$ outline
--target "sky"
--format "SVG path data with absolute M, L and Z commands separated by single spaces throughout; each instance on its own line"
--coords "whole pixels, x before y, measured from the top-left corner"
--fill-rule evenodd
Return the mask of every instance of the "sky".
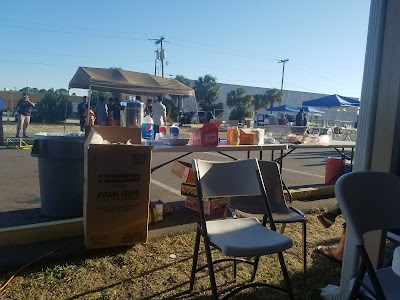
M 0 5 L 0 89 L 20 89 L 26 86 L 40 88 L 66 88 L 79 66 L 104 68 L 117 67 L 126 70 L 154 74 L 155 64 L 154 53 L 157 48 L 152 39 L 166 38 L 163 44 L 167 56 L 164 68 L 164 77 L 173 77 L 181 75 L 194 80 L 209 74 L 222 83 L 281 89 L 282 65 L 279 60 L 290 59 L 285 65 L 283 89 L 316 93 L 335 94 L 360 98 L 361 91 L 370 4 L 370 0 L 337 0 L 333 1 L 309 0 L 258 0 L 244 1 L 210 0 L 194 1 L 172 0 L 135 1 L 121 0 L 56 1 L 52 0 L 1 0 Z M 80 95 L 88 94 L 86 90 L 70 90 Z M 161 76 L 161 69 L 159 61 L 157 75 Z

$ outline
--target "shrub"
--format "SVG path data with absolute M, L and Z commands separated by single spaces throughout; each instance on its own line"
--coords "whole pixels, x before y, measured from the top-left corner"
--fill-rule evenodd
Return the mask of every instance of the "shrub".
M 40 115 L 42 116 L 44 122 L 54 124 L 59 123 L 71 114 L 72 110 L 72 104 L 69 100 L 67 103 L 68 91 L 64 89 L 60 89 L 56 90 L 50 88 L 45 94 L 43 99 L 36 106 Z

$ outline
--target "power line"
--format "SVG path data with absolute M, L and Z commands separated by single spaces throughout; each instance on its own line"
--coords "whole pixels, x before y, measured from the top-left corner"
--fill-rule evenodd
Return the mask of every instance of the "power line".
M 135 61 L 140 61 L 147 62 L 151 60 L 132 60 L 131 58 L 111 57 L 88 56 L 79 55 L 65 54 L 53 53 L 45 52 L 47 53 L 39 52 L 24 51 L 12 50 L 0 49 L 0 52 L 9 52 L 13 53 L 30 54 L 38 55 L 53 56 L 61 56 L 66 57 L 81 58 L 100 59 L 120 60 Z

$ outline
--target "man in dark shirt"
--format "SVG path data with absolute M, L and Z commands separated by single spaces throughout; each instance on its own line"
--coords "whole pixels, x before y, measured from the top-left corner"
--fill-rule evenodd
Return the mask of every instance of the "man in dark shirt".
M 304 126 L 308 125 L 303 123 L 306 123 L 307 121 L 307 120 L 305 116 L 303 108 L 301 108 L 299 112 L 296 116 L 296 126 Z
M 23 93 L 23 98 L 18 101 L 17 104 L 17 110 L 19 114 L 17 129 L 16 133 L 16 137 L 19 137 L 19 134 L 22 126 L 23 132 L 23 136 L 24 138 L 28 137 L 26 133 L 30 120 L 31 114 L 31 110 L 35 105 L 31 100 L 30 102 L 28 95 L 25 93 Z
M 80 130 L 83 131 L 85 131 L 84 130 L 85 121 L 84 114 L 87 108 L 87 96 L 85 96 L 82 98 L 82 102 L 78 104 L 77 109 L 80 122 Z
M 153 113 L 152 110 L 152 99 L 148 98 L 147 101 L 144 112 L 145 117 L 148 113 L 152 118 Z
M 120 122 L 121 106 L 120 102 L 118 98 L 115 98 L 114 101 L 114 103 L 112 107 L 112 112 L 114 120 L 114 126 L 118 127 L 120 126 Z

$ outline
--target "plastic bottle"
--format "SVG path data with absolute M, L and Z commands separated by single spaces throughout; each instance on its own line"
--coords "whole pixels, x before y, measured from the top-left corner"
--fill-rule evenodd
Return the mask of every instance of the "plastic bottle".
M 240 132 L 237 126 L 231 130 L 229 140 L 230 138 L 229 144 L 232 145 L 239 145 L 240 143 Z
M 152 118 L 151 118 L 149 114 L 148 114 L 143 118 L 141 127 L 142 129 L 142 138 L 145 139 L 153 139 L 154 137 L 154 122 Z
M 177 125 L 173 124 L 170 128 L 170 138 L 173 139 L 178 139 L 179 135 L 179 127 Z
M 156 201 L 156 209 L 158 218 L 158 222 L 159 221 L 163 220 L 163 201 L 159 199 L 159 200 Z

